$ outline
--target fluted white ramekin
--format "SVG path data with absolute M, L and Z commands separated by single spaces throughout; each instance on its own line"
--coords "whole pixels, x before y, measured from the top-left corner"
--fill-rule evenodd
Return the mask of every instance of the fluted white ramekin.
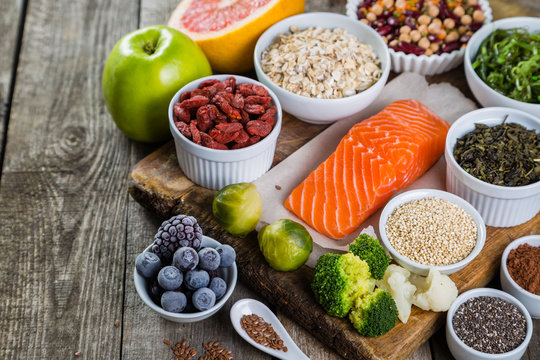
M 452 52 L 439 55 L 430 55 L 432 56 L 408 54 L 399 51 L 395 51 L 389 48 L 391 63 L 391 69 L 395 72 L 414 72 L 423 75 L 433 75 L 443 73 L 452 69 L 460 65 L 463 61 L 465 53 L 465 47 Z M 357 10 L 364 0 L 347 0 L 346 11 L 347 16 L 358 19 Z M 492 11 L 487 0 L 479 0 L 478 2 L 485 16 L 484 25 L 492 22 Z
M 446 189 L 468 201 L 481 215 L 486 225 L 498 227 L 507 227 L 519 225 L 533 218 L 540 210 L 540 181 L 529 185 L 514 187 L 510 187 L 495 185 L 482 181 L 469 174 L 458 164 L 453 155 L 453 150 L 458 138 L 474 130 L 476 123 L 483 124 L 491 127 L 502 123 L 507 114 L 507 123 L 518 123 L 529 129 L 533 129 L 540 133 L 540 119 L 522 111 L 510 108 L 496 107 L 478 109 L 468 113 L 461 117 L 453 123 L 447 134 L 445 150 L 445 157 L 447 165 L 446 172 Z
M 177 92 L 170 102 L 168 113 L 170 130 L 173 136 L 179 166 L 187 177 L 200 186 L 215 190 L 219 190 L 227 185 L 242 182 L 251 182 L 266 173 L 272 164 L 278 136 L 281 130 L 282 116 L 282 109 L 278 98 L 269 88 L 257 81 L 243 76 L 223 74 L 224 75 L 213 75 L 196 80 L 186 85 Z M 173 105 L 179 100 L 182 93 L 196 89 L 202 81 L 212 79 L 225 80 L 231 76 L 235 77 L 237 84 L 248 83 L 261 85 L 268 91 L 277 110 L 275 117 L 275 125 L 270 134 L 257 143 L 242 149 L 226 150 L 211 149 L 197 144 L 184 136 L 174 125 Z

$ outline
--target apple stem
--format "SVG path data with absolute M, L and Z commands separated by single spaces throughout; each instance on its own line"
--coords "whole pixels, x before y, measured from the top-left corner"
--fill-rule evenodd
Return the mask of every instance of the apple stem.
M 156 44 L 155 44 L 148 42 L 144 44 L 143 51 L 149 55 L 151 55 L 155 52 L 156 48 Z

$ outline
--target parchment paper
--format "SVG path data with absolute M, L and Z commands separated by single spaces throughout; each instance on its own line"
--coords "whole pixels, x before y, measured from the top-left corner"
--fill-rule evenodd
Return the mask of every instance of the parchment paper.
M 336 122 L 254 182 L 263 199 L 263 209 L 261 217 L 261 223 L 272 223 L 277 220 L 287 218 L 303 224 L 310 233 L 314 242 L 314 249 L 306 265 L 314 267 L 319 256 L 328 251 L 340 252 L 348 250 L 348 244 L 354 240 L 360 233 L 365 232 L 377 237 L 378 231 L 378 222 L 382 208 L 369 218 L 347 237 L 339 240 L 332 239 L 320 234 L 283 206 L 286 199 L 293 189 L 299 184 L 321 163 L 333 152 L 343 137 L 354 124 L 377 113 L 393 101 L 404 99 L 415 99 L 426 105 L 451 124 L 462 115 L 477 108 L 473 102 L 466 98 L 458 89 L 447 83 L 429 85 L 424 76 L 412 73 L 403 73 L 387 84 L 376 101 L 360 113 L 349 118 Z M 446 165 L 443 155 L 437 163 L 422 176 L 406 188 L 398 192 L 394 196 L 404 191 L 422 188 L 445 189 L 445 173 Z M 280 187 L 279 191 L 276 186 Z

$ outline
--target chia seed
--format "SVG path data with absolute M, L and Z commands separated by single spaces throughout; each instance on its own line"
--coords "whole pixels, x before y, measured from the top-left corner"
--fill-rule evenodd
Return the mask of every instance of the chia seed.
M 492 354 L 499 354 L 508 352 L 516 348 L 524 341 L 527 329 L 527 325 L 525 317 L 516 306 L 498 297 L 480 296 L 468 300 L 459 306 L 452 319 L 452 325 L 457 336 L 462 341 L 468 346 L 480 352 Z

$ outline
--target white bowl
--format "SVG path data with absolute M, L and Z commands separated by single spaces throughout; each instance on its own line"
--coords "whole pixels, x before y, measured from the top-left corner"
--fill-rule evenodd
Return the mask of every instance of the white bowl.
M 529 129 L 535 129 L 537 133 L 540 132 L 540 119 L 521 111 L 509 108 L 492 107 L 475 110 L 464 115 L 454 122 L 448 131 L 445 148 L 446 170 L 446 190 L 462 197 L 477 209 L 487 226 L 504 227 L 516 226 L 533 218 L 540 210 L 540 181 L 525 186 L 513 187 L 508 187 L 490 184 L 476 178 L 465 171 L 458 164 L 453 155 L 453 149 L 458 139 L 475 129 L 475 123 L 484 124 L 490 126 L 501 124 L 504 118 L 508 114 L 507 123 L 518 123 Z
M 192 313 L 174 313 L 166 311 L 160 306 L 155 303 L 150 297 L 148 293 L 148 280 L 140 275 L 134 267 L 134 281 L 136 290 L 139 296 L 146 305 L 165 319 L 175 322 L 184 323 L 197 322 L 205 319 L 211 316 L 220 310 L 233 293 L 237 280 L 237 268 L 235 262 L 231 267 L 225 268 L 218 268 L 218 274 L 227 282 L 227 290 L 224 296 L 211 308 L 204 311 Z M 201 247 L 208 247 L 217 248 L 220 244 L 219 242 L 207 236 L 203 236 Z M 151 251 L 151 245 L 144 250 L 147 251 Z
M 254 52 L 254 61 L 257 78 L 276 93 L 285 111 L 303 121 L 315 124 L 327 124 L 356 114 L 372 103 L 380 93 L 386 83 L 390 69 L 390 62 L 387 46 L 377 32 L 366 25 L 340 14 L 321 12 L 317 13 L 306 13 L 287 18 L 277 23 L 265 31 L 258 40 Z M 287 33 L 292 25 L 297 25 L 301 29 L 306 29 L 310 27 L 320 27 L 329 29 L 338 28 L 345 29 L 348 33 L 357 37 L 360 42 L 371 45 L 375 53 L 381 61 L 382 74 L 375 84 L 362 92 L 351 96 L 337 99 L 317 99 L 296 94 L 282 88 L 276 84 L 261 70 L 261 55 L 279 34 Z
M 459 197 L 444 191 L 432 189 L 419 189 L 405 192 L 392 198 L 386 205 L 381 214 L 379 222 L 379 232 L 383 245 L 388 251 L 393 259 L 400 265 L 413 273 L 424 276 L 427 276 L 431 268 L 438 270 L 441 274 L 451 274 L 460 270 L 470 263 L 480 252 L 484 245 L 486 236 L 485 225 L 480 215 L 469 203 Z M 441 266 L 426 265 L 415 262 L 403 255 L 393 248 L 386 233 L 385 226 L 388 219 L 395 209 L 401 205 L 415 200 L 432 197 L 449 201 L 457 205 L 467 212 L 472 218 L 477 228 L 477 237 L 475 246 L 469 255 L 457 263 Z
M 465 47 L 459 50 L 439 55 L 433 55 L 429 56 L 423 55 L 406 54 L 406 53 L 389 49 L 392 71 L 397 72 L 414 72 L 423 75 L 433 75 L 443 73 L 452 69 L 460 65 L 463 61 L 465 53 Z M 346 15 L 358 21 L 357 10 L 364 0 L 348 0 L 346 7 Z M 482 9 L 485 15 L 484 25 L 492 22 L 492 11 L 487 0 L 479 0 L 478 2 Z
M 477 288 L 463 293 L 454 301 L 447 313 L 446 328 L 446 340 L 451 353 L 458 360 L 469 360 L 473 359 L 488 360 L 519 360 L 525 352 L 531 339 L 533 331 L 533 325 L 532 320 L 526 308 L 514 297 L 502 291 L 489 288 Z M 498 297 L 511 303 L 517 307 L 526 318 L 527 326 L 527 331 L 525 339 L 518 347 L 511 351 L 499 354 L 489 354 L 478 351 L 468 346 L 461 340 L 457 336 L 453 328 L 452 319 L 459 306 L 468 300 L 480 296 Z
M 506 264 L 508 256 L 511 250 L 516 248 L 521 245 L 526 243 L 532 246 L 540 247 L 540 235 L 531 235 L 516 239 L 507 246 L 504 251 L 501 258 L 500 277 L 501 286 L 503 290 L 512 295 L 522 302 L 529 312 L 532 318 L 540 319 L 540 296 L 525 290 L 516 283 L 510 275 Z
M 536 17 L 515 17 L 498 20 L 478 30 L 471 38 L 465 52 L 464 68 L 467 82 L 473 94 L 481 105 L 485 107 L 496 106 L 502 106 L 521 110 L 540 117 L 540 104 L 527 103 L 512 99 L 496 91 L 490 87 L 477 75 L 472 66 L 472 60 L 476 55 L 481 44 L 495 29 L 505 29 L 521 27 L 526 27 L 529 31 L 540 32 L 540 18 Z
M 276 95 L 267 87 L 255 80 L 242 76 L 225 74 L 223 75 L 214 75 L 198 79 L 186 85 L 177 92 L 171 101 L 168 110 L 170 130 L 174 139 L 178 163 L 184 174 L 196 184 L 210 189 L 217 190 L 234 183 L 245 182 L 251 182 L 264 174 L 271 166 L 273 161 L 277 139 L 281 129 L 282 117 L 282 111 L 280 103 Z M 184 136 L 176 127 L 174 123 L 173 109 L 174 105 L 185 91 L 190 91 L 198 87 L 201 82 L 210 79 L 217 79 L 222 81 L 232 76 L 236 78 L 237 84 L 244 83 L 257 84 L 265 87 L 268 91 L 273 103 L 277 108 L 274 127 L 270 134 L 256 144 L 241 149 L 227 150 L 221 150 L 211 149 L 197 144 Z

